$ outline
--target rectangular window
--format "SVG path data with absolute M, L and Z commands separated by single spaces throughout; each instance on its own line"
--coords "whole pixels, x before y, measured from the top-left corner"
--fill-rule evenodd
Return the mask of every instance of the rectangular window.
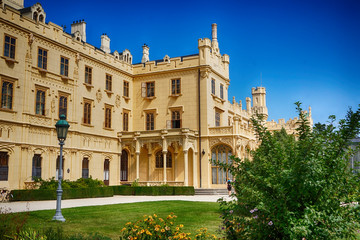
M 83 119 L 83 123 L 86 124 L 91 124 L 91 110 L 92 102 L 88 100 L 84 100 L 84 106 Z
M 69 60 L 68 58 L 62 57 L 61 56 L 61 60 L 60 64 L 61 62 L 60 69 L 60 75 L 68 77 Z
M 45 90 L 41 89 L 36 89 L 36 101 L 35 114 L 40 115 L 46 116 L 45 115 Z
M 223 93 L 223 84 L 220 84 L 220 98 L 223 99 L 224 98 Z
M 211 92 L 214 96 L 215 94 L 215 81 L 213 78 L 211 81 Z
M 105 125 L 104 123 L 105 128 L 111 128 L 111 115 L 112 107 L 107 105 L 105 105 Z
M 38 48 L 38 67 L 42 69 L 47 69 L 47 59 L 48 51 L 44 49 L 40 48 Z
M 60 115 L 65 114 L 63 115 L 67 116 L 67 105 L 68 97 L 65 95 L 60 95 L 59 98 L 59 118 L 60 116 Z
M 112 76 L 108 74 L 106 74 L 106 88 L 104 88 L 108 91 L 112 91 Z
M 0 152 L 0 181 L 8 181 L 8 166 L 9 156 L 7 152 Z
M 92 83 L 92 68 L 87 66 L 85 66 L 85 83 L 91 85 Z
M 146 130 L 154 130 L 154 113 L 152 112 L 148 113 L 146 113 Z
M 32 178 L 33 180 L 37 178 L 41 178 L 41 161 L 42 159 L 40 154 L 34 154 L 33 158 L 32 173 Z
M 3 109 L 7 109 L 12 110 L 13 94 L 13 82 L 6 81 L 2 81 L 1 101 L 1 108 Z
M 129 114 L 128 112 L 124 112 L 123 115 L 123 131 L 128 131 L 129 119 Z
M 154 97 L 155 95 L 155 82 L 147 82 L 146 85 L 146 97 Z
M 219 111 L 215 111 L 215 125 L 216 127 L 220 126 L 221 122 L 221 113 Z
M 82 178 L 86 179 L 89 178 L 89 159 L 85 157 L 84 159 L 83 157 L 82 166 Z
M 7 57 L 14 59 L 15 59 L 16 40 L 17 39 L 8 35 L 5 35 L 4 40 L 4 56 Z
M 123 86 L 123 96 L 128 97 L 129 97 L 129 82 L 125 81 L 122 83 L 124 83 Z
M 180 79 L 172 79 L 172 86 L 171 84 L 172 88 L 171 88 L 172 90 L 172 95 L 176 95 L 181 93 L 181 83 Z
M 176 111 L 172 111 L 172 128 L 181 128 L 181 115 L 179 110 L 174 110 Z

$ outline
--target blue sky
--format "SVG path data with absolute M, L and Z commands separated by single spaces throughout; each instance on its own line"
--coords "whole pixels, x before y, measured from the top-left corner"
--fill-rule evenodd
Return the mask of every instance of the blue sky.
M 25 7 L 40 1 L 47 14 L 46 19 L 59 25 L 66 25 L 69 33 L 72 21 L 83 19 L 87 22 L 87 42 L 100 48 L 100 35 L 105 32 L 111 39 L 111 51 L 129 49 L 134 57 L 133 63 L 141 62 L 142 50 L 141 46 L 145 43 L 150 46 L 150 60 L 162 59 L 166 54 L 172 57 L 198 53 L 197 40 L 206 37 L 211 38 L 211 23 L 217 23 L 220 52 L 230 55 L 230 77 L 229 100 L 234 96 L 245 103 L 245 97 L 251 96 L 251 87 L 264 86 L 267 90 L 267 104 L 269 112 L 269 120 L 283 118 L 288 119 L 297 116 L 293 102 L 302 101 L 304 109 L 311 105 L 314 122 L 326 122 L 329 115 L 333 114 L 340 118 L 344 117 L 349 106 L 356 109 L 360 102 L 360 1 L 354 0 L 323 0 L 281 0 L 185 1 L 178 5 L 171 1 L 97 1 L 85 0 L 71 1 L 67 0 L 55 1 L 25 0 Z

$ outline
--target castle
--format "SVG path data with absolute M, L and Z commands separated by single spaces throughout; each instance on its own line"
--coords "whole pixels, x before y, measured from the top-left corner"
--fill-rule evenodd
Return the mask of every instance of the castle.
M 0 187 L 19 189 L 31 187 L 36 176 L 45 179 L 59 176 L 59 148 L 55 127 L 60 114 L 65 114 L 70 126 L 64 149 L 63 170 L 65 179 L 73 180 L 91 177 L 101 179 L 108 185 L 128 184 L 136 180 L 142 185 L 158 185 L 193 186 L 197 188 L 224 188 L 225 179 L 231 178 L 227 172 L 210 163 L 209 158 L 229 163 L 229 156 L 246 157 L 257 145 L 250 119 L 255 112 L 268 116 L 266 101 L 266 88 L 260 87 L 251 89 L 252 98 L 247 97 L 244 106 L 233 98 L 232 102 L 228 102 L 229 74 L 229 55 L 220 53 L 217 37 L 217 24 L 212 24 L 212 38 L 198 39 L 198 52 L 192 55 L 176 57 L 165 56 L 159 60 L 150 60 L 149 46 L 144 45 L 141 63 L 134 64 L 130 50 L 112 51 L 110 47 L 110 38 L 105 33 L 101 37 L 101 47 L 97 48 L 86 41 L 86 23 L 83 19 L 72 23 L 70 35 L 60 26 L 45 20 L 49 17 L 40 3 L 24 8 L 24 0 L 6 0 L 0 2 L 0 56 L 1 101 L 0 114 Z M 270 130 L 278 130 L 283 127 L 291 133 L 296 127 L 297 119 L 292 120 L 266 123 Z

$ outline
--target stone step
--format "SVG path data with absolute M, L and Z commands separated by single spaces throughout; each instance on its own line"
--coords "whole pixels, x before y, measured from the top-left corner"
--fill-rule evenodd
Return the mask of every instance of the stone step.
M 195 195 L 227 195 L 228 193 L 227 189 L 195 189 Z

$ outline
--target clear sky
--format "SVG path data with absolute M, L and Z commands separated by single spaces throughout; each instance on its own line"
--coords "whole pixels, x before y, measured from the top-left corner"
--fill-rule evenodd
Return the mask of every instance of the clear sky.
M 252 0 L 216 1 L 212 0 L 202 1 L 120 1 L 64 0 L 60 1 L 46 0 L 25 0 L 25 7 L 40 1 L 47 15 L 45 21 L 67 26 L 66 31 L 70 32 L 70 25 L 73 21 L 84 19 L 87 23 L 87 42 L 100 48 L 100 36 L 105 32 L 111 39 L 110 51 L 129 49 L 133 56 L 133 63 L 141 62 L 142 50 L 141 46 L 145 43 L 150 47 L 150 60 L 162 59 L 166 54 L 173 57 L 198 53 L 197 40 L 206 37 L 211 38 L 211 23 L 217 23 L 220 52 L 230 55 L 230 77 L 229 100 L 234 96 L 245 103 L 245 97 L 251 96 L 251 87 L 264 86 L 267 90 L 267 105 L 269 112 L 269 120 L 283 118 L 287 120 L 296 116 L 294 102 L 302 101 L 304 109 L 311 105 L 314 122 L 326 122 L 329 115 L 333 114 L 342 119 L 350 105 L 355 110 L 360 103 L 360 1 L 356 0 Z

